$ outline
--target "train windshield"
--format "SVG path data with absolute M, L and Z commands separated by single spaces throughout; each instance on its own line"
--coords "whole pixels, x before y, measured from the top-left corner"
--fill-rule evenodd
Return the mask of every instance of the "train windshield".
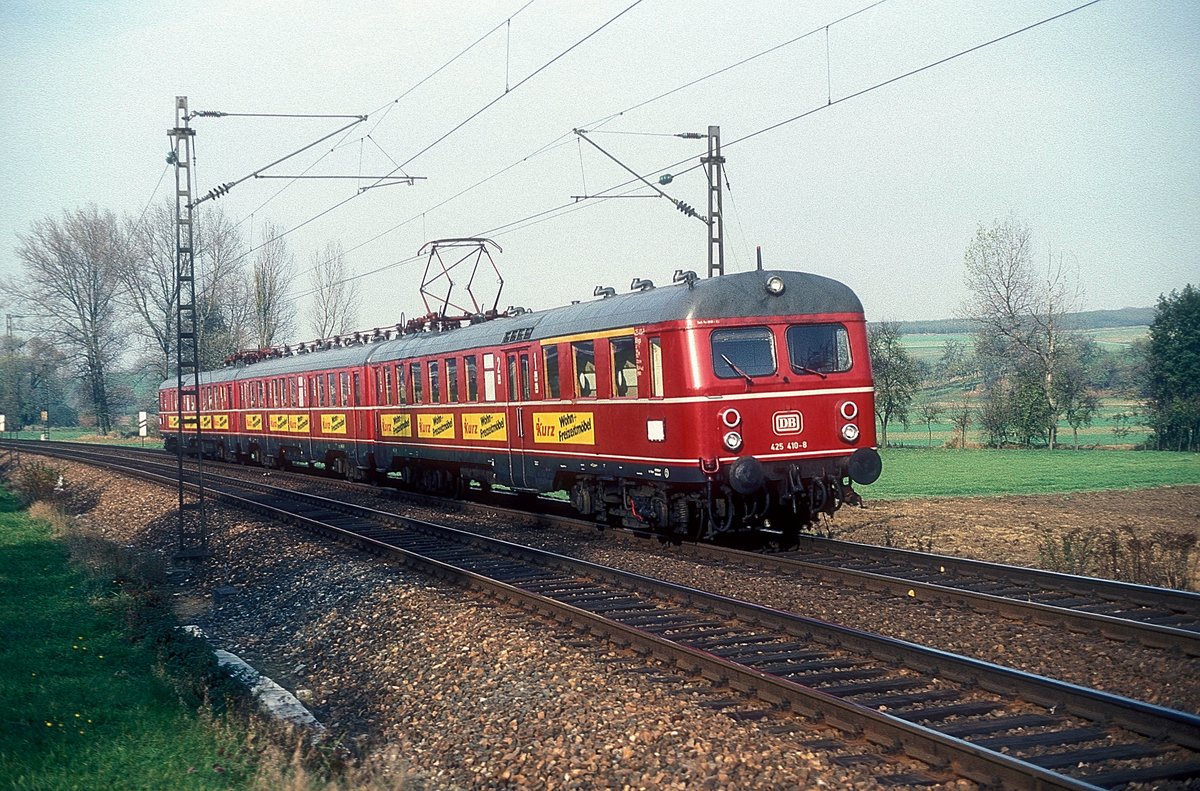
M 794 373 L 809 373 L 821 375 L 848 371 L 851 367 L 850 347 L 848 333 L 845 327 L 839 324 L 815 324 L 811 325 L 795 325 L 788 328 L 787 335 L 790 363 Z
M 714 372 L 718 378 L 747 378 L 773 375 L 776 370 L 776 360 L 772 333 L 768 327 L 747 327 L 741 328 L 717 330 L 712 333 L 711 343 Z

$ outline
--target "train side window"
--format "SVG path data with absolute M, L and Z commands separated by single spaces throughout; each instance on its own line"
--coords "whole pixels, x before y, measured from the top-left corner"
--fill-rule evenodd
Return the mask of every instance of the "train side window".
M 648 342 L 649 352 L 651 397 L 662 397 L 664 393 L 663 366 L 661 344 L 661 337 L 651 337 Z
M 507 400 L 511 402 L 518 400 L 517 391 L 518 391 L 517 372 L 517 356 L 514 354 L 508 354 L 507 359 Z
M 264 383 L 261 379 L 256 382 L 256 406 L 260 408 L 265 405 L 266 396 Z
M 349 406 L 349 390 L 350 386 L 348 373 L 344 371 L 339 372 L 339 382 L 340 384 L 338 398 L 338 406 Z
M 306 383 L 304 377 L 296 377 L 296 391 L 298 398 L 298 406 L 302 408 L 306 406 Z
M 440 375 L 440 369 L 438 360 L 430 360 L 428 366 L 430 381 L 430 402 L 435 404 L 440 402 L 441 398 Z
M 543 357 L 546 385 L 546 397 L 550 399 L 558 399 L 560 396 L 558 350 L 557 344 L 543 347 Z
M 491 353 L 485 353 L 483 357 L 484 379 L 484 396 L 486 401 L 491 402 L 496 401 L 496 380 L 497 376 L 495 355 Z
M 422 399 L 422 388 L 421 365 L 418 361 L 410 364 L 410 378 L 412 390 L 412 403 L 417 404 L 421 403 Z
M 459 399 L 458 366 L 457 359 L 451 358 L 445 359 L 446 381 L 448 394 L 447 401 L 450 403 L 458 403 Z
M 850 370 L 852 364 L 850 350 L 848 331 L 842 324 L 812 324 L 810 325 L 793 325 L 787 329 L 787 339 L 790 365 L 795 373 L 815 373 L 819 374 L 838 373 Z
M 714 330 L 711 336 L 711 348 L 714 371 L 717 377 L 725 379 L 768 376 L 776 373 L 776 363 L 773 334 L 768 327 L 759 326 Z
M 404 404 L 408 403 L 408 394 L 406 388 L 405 373 L 403 363 L 398 363 L 395 367 L 397 395 L 397 404 Z
M 318 406 L 322 407 L 327 405 L 325 395 L 325 377 L 321 374 L 317 374 L 314 378 L 315 394 L 314 399 L 314 403 Z
M 352 381 L 352 406 L 358 406 L 362 404 L 362 390 L 361 375 L 359 371 L 353 372 L 351 377 Z
M 610 345 L 612 364 L 613 392 L 616 397 L 623 398 L 638 398 L 638 387 L 634 340 L 632 336 L 610 338 Z
M 476 357 L 473 355 L 467 355 L 464 359 L 464 363 L 466 382 L 466 389 L 467 401 L 472 402 L 478 401 L 478 387 Z
M 522 401 L 529 401 L 531 398 L 531 381 L 530 358 L 528 353 L 522 352 L 520 356 L 521 388 L 521 393 Z
M 384 386 L 384 403 L 391 405 L 395 403 L 394 393 L 393 372 L 393 368 L 389 365 L 383 366 Z
M 577 388 L 578 396 L 582 398 L 596 397 L 595 343 L 591 340 L 586 341 L 578 341 L 571 344 L 573 359 L 574 376 Z

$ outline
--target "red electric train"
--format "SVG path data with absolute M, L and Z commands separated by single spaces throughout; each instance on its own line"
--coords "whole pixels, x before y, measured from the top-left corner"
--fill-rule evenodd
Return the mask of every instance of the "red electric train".
M 423 330 L 319 351 L 300 349 L 199 375 L 200 452 L 209 458 L 275 467 L 310 467 L 354 479 L 397 483 L 451 495 L 472 482 L 530 492 L 566 491 L 581 516 L 680 537 L 701 538 L 770 526 L 788 535 L 860 497 L 852 486 L 875 482 L 882 468 L 875 446 L 872 381 L 863 308 L 851 289 L 838 281 L 807 273 L 769 269 L 700 280 L 691 273 L 677 273 L 675 284 L 658 288 L 639 280 L 637 290 L 539 312 L 520 312 L 447 330 L 434 320 Z M 186 432 L 180 432 L 176 383 L 171 379 L 160 387 L 160 423 L 168 451 L 181 441 L 194 443 L 195 396 L 186 393 L 183 409 Z

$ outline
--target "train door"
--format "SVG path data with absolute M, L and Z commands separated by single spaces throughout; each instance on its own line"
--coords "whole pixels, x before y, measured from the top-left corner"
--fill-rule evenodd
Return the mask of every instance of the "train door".
M 528 487 L 527 465 L 528 461 L 527 452 L 532 444 L 532 438 L 528 436 L 532 422 L 530 410 L 532 380 L 531 355 L 528 349 L 510 350 L 505 353 L 505 378 L 507 401 L 507 411 L 506 418 L 511 479 L 516 487 Z

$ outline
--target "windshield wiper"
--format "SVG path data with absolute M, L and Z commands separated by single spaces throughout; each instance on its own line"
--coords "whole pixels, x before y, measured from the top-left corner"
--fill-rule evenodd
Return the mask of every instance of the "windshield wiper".
M 794 364 L 793 368 L 800 372 L 816 375 L 822 379 L 822 380 L 827 379 L 827 374 L 818 370 L 803 366 L 795 366 Z
M 754 383 L 752 378 L 731 361 L 729 357 L 722 353 L 720 357 L 734 372 L 742 377 L 751 385 Z

